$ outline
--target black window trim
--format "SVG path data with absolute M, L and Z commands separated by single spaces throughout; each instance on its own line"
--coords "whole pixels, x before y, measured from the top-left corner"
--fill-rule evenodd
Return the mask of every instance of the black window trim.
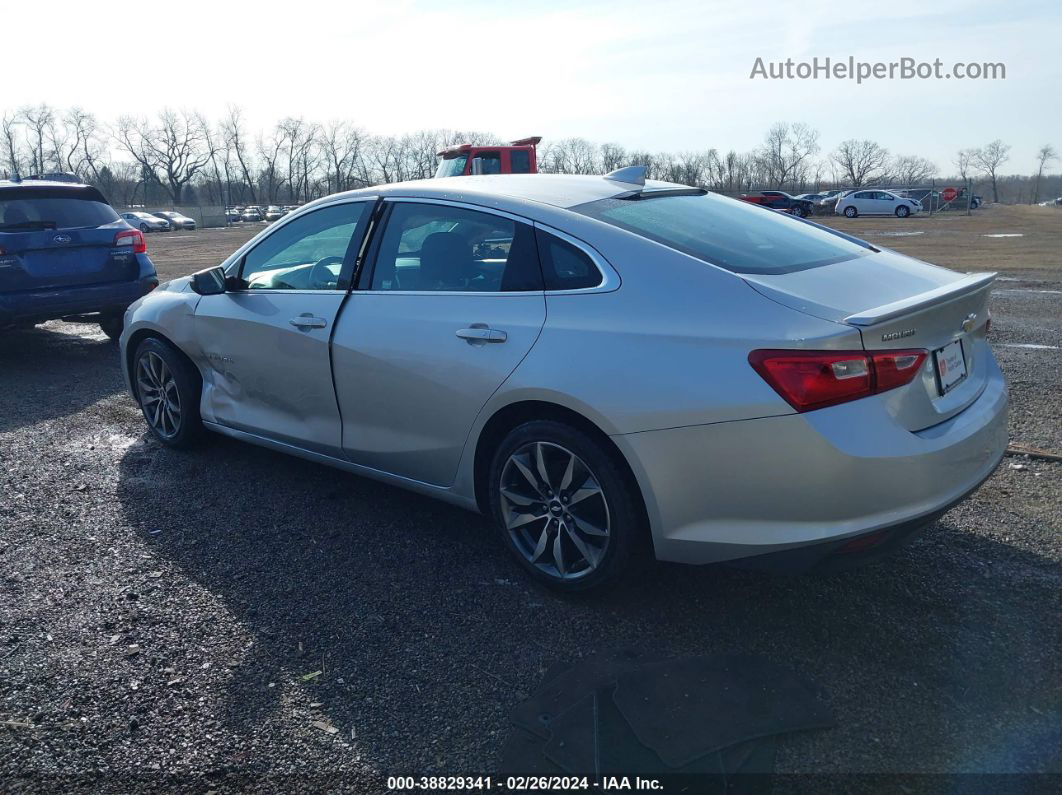
M 363 251 L 371 221 L 375 218 L 379 201 L 378 196 L 359 196 L 348 200 L 333 202 L 309 208 L 304 212 L 289 215 L 282 221 L 269 228 L 269 233 L 260 239 L 252 240 L 225 269 L 230 277 L 242 278 L 246 256 L 287 225 L 316 212 L 340 206 L 366 203 L 374 205 L 359 218 L 347 247 L 336 288 L 332 289 L 299 290 L 266 288 L 262 289 L 229 290 L 228 292 L 243 294 L 291 294 L 306 295 L 317 294 L 332 295 L 349 293 L 355 280 L 357 266 L 361 265 L 359 256 Z

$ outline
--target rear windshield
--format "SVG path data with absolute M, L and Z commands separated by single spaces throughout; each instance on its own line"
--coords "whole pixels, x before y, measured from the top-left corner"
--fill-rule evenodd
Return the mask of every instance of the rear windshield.
M 677 195 L 628 199 L 603 199 L 572 207 L 575 211 L 634 233 L 733 272 L 763 274 L 787 273 L 856 258 L 871 253 L 872 249 L 821 228 L 748 203 L 709 193 L 701 195 Z
M 63 229 L 93 227 L 109 224 L 118 220 L 118 215 L 95 189 L 70 190 L 26 188 L 28 189 L 0 191 L 0 232 L 47 228 Z

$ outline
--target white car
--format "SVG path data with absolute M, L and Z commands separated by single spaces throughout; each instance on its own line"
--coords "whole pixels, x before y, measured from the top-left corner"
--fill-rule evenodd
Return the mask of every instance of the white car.
M 902 218 L 921 212 L 922 204 L 916 200 L 902 197 L 888 191 L 878 190 L 858 190 L 849 193 L 838 200 L 835 209 L 836 214 L 842 214 L 849 218 L 854 218 L 860 215 L 893 215 Z
M 132 227 L 138 229 L 143 233 L 169 231 L 171 230 L 172 226 L 169 220 L 141 211 L 130 211 L 121 214 L 121 218 Z

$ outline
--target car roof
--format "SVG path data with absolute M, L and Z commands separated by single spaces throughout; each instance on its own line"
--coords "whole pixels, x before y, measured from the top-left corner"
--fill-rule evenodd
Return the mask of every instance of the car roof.
M 378 195 L 398 197 L 447 199 L 453 201 L 467 201 L 471 203 L 518 207 L 533 203 L 566 209 L 592 201 L 628 194 L 639 186 L 608 179 L 601 176 L 547 174 L 505 174 L 450 177 L 386 184 L 329 196 L 319 202 L 363 195 Z M 646 179 L 643 191 L 647 194 L 657 190 L 690 189 L 691 186 Z
M 0 180 L 0 190 L 20 188 L 22 189 L 31 188 L 63 189 L 74 190 L 81 190 L 93 187 L 84 183 L 75 183 L 66 181 L 48 180 L 27 179 L 22 181 L 6 180 Z

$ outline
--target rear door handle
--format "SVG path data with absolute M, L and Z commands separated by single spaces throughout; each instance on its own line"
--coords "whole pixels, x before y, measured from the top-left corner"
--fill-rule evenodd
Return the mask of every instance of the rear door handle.
M 311 316 L 307 314 L 296 317 L 289 320 L 290 324 L 300 329 L 319 328 L 323 328 L 328 324 L 325 318 Z
M 465 340 L 471 344 L 496 343 L 504 343 L 507 339 L 507 335 L 505 331 L 493 329 L 481 324 L 476 324 L 471 327 L 460 329 L 456 332 L 456 336 Z

